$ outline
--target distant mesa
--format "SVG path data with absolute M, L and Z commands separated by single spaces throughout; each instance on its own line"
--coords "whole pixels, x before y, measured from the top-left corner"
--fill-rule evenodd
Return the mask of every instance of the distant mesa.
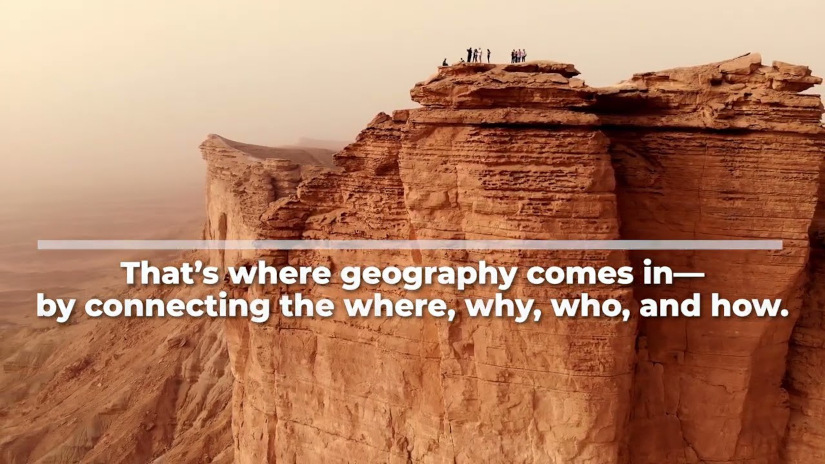
M 344 141 L 336 140 L 320 139 L 301 137 L 294 146 L 299 147 L 320 148 L 330 150 L 339 151 L 352 142 L 353 141 Z
M 269 159 L 290 161 L 302 165 L 333 166 L 332 157 L 336 150 L 306 146 L 289 146 L 273 147 L 243 143 L 228 139 L 216 134 L 210 134 L 201 146 L 206 147 L 210 146 L 219 150 L 223 149 L 224 154 L 245 155 L 258 160 L 265 160 Z

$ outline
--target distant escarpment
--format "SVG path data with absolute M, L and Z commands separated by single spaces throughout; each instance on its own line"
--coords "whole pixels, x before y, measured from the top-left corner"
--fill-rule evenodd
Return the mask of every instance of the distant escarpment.
M 228 265 L 262 257 L 276 264 L 310 265 L 393 264 L 459 265 L 480 260 L 507 265 L 621 265 L 649 258 L 685 271 L 704 271 L 708 278 L 655 287 L 515 287 L 513 296 L 543 299 L 588 293 L 619 299 L 636 308 L 641 298 L 686 297 L 696 292 L 739 298 L 782 298 L 792 317 L 772 319 L 665 318 L 619 323 L 595 319 L 554 320 L 524 325 L 459 316 L 453 323 L 431 320 L 274 319 L 264 326 L 237 320 L 226 324 L 226 335 L 235 383 L 232 408 L 235 460 L 239 462 L 360 462 L 665 463 L 819 463 L 825 455 L 825 327 L 820 301 L 825 300 L 820 181 L 825 144 L 820 97 L 801 92 L 821 82 L 805 67 L 776 62 L 765 66 L 757 54 L 725 62 L 642 74 L 611 88 L 588 88 L 573 65 L 547 62 L 506 65 L 467 64 L 445 67 L 410 91 L 419 108 L 378 115 L 351 145 L 335 155 L 331 169 L 323 160 L 249 156 L 213 135 L 201 147 L 209 166 L 208 239 L 782 239 L 782 251 L 673 252 L 571 251 L 314 251 L 213 253 L 212 259 Z M 252 287 L 233 289 L 257 297 L 298 291 L 315 297 L 344 298 L 343 292 L 330 287 Z M 473 289 L 460 295 L 434 286 L 423 291 L 458 307 L 459 298 L 485 296 L 486 290 Z M 404 295 L 398 288 L 380 288 L 385 295 Z

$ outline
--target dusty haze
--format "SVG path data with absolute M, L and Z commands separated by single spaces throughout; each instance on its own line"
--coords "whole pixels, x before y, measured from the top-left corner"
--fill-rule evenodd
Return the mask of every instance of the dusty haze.
M 238 140 L 269 145 L 293 143 L 300 137 L 349 141 L 376 112 L 411 105 L 406 88 L 430 74 L 444 58 L 457 62 L 468 46 L 492 49 L 494 60 L 507 61 L 510 48 L 526 47 L 529 59 L 548 59 L 576 63 L 589 84 L 604 85 L 629 77 L 635 71 L 719 60 L 750 51 L 760 51 L 767 61 L 778 59 L 810 65 L 819 74 L 825 72 L 825 36 L 821 35 L 825 6 L 820 0 L 663 2 L 659 0 L 613 1 L 422 1 L 403 3 L 373 0 L 348 2 L 238 0 L 230 3 L 215 1 L 113 1 L 3 0 L 0 4 L 1 97 L 0 124 L 3 142 L 0 190 L 5 202 L 28 203 L 93 195 L 132 196 L 150 186 L 157 195 L 175 191 L 173 185 L 200 186 L 203 170 L 196 147 L 210 131 Z

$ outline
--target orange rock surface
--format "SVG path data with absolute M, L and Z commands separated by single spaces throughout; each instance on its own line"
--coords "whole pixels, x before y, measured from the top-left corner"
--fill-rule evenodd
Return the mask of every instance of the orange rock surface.
M 503 65 L 467 64 L 445 67 L 410 91 L 419 107 L 376 116 L 354 142 L 331 158 L 329 151 L 266 148 L 211 136 L 200 146 L 208 167 L 206 239 L 782 239 L 782 251 L 465 251 L 419 250 L 211 251 L 208 258 L 214 265 L 241 265 L 261 258 L 276 265 L 451 265 L 486 263 L 513 266 L 639 266 L 645 257 L 679 271 L 706 272 L 704 279 L 683 279 L 670 286 L 585 286 L 514 286 L 507 295 L 544 301 L 587 293 L 598 298 L 616 298 L 635 310 L 643 298 L 684 298 L 696 293 L 733 298 L 782 298 L 789 318 L 633 318 L 627 323 L 604 318 L 544 319 L 538 324 L 459 316 L 452 322 L 431 318 L 348 318 L 342 310 L 331 319 L 273 317 L 264 325 L 238 319 L 223 323 L 111 323 L 79 334 L 79 339 L 104 337 L 118 356 L 108 360 L 83 350 L 55 358 L 41 380 L 56 392 L 44 406 L 32 404 L 25 382 L 12 384 L 18 393 L 1 416 L 0 460 L 11 462 L 98 462 L 115 452 L 121 462 L 348 462 L 653 464 L 666 463 L 815 464 L 825 460 L 825 319 L 822 312 L 825 222 L 823 106 L 819 96 L 802 92 L 821 82 L 808 68 L 779 62 L 764 66 L 756 54 L 720 63 L 642 74 L 611 88 L 589 88 L 572 65 L 548 62 Z M 494 289 L 476 286 L 462 293 L 436 285 L 411 294 L 390 285 L 347 292 L 333 286 L 225 286 L 234 296 L 278 298 L 284 292 L 337 300 L 371 296 L 440 298 L 459 309 L 464 298 L 492 296 Z M 135 383 L 112 378 L 112 386 L 95 391 L 96 379 L 118 376 L 132 368 L 117 361 L 151 342 L 149 363 L 160 363 L 156 374 L 142 364 Z M 107 402 L 70 409 L 67 395 Z M 86 424 L 59 427 L 49 421 L 74 417 Z M 22 411 L 37 411 L 38 420 L 21 424 Z
M 378 115 L 350 146 L 335 156 L 337 171 L 314 171 L 287 196 L 275 200 L 255 226 L 259 238 L 402 239 L 522 238 L 527 239 L 783 239 L 786 248 L 779 252 L 530 252 L 358 251 L 269 253 L 272 262 L 297 264 L 464 264 L 480 260 L 507 265 L 619 265 L 648 258 L 682 271 L 705 271 L 709 277 L 668 287 L 592 288 L 586 291 L 627 301 L 716 293 L 729 298 L 782 298 L 793 316 L 785 319 L 665 318 L 615 324 L 596 319 L 547 320 L 536 326 L 463 318 L 451 324 L 426 320 L 279 319 L 272 327 L 232 322 L 227 334 L 236 382 L 233 412 L 237 462 L 276 460 L 348 462 L 354 453 L 367 461 L 620 463 L 703 462 L 818 462 L 794 436 L 818 449 L 825 447 L 816 419 L 822 384 L 786 368 L 820 363 L 817 317 L 803 316 L 789 364 L 788 342 L 802 306 L 809 252 L 808 236 L 817 203 L 823 149 L 822 104 L 818 96 L 798 93 L 822 81 L 804 67 L 785 64 L 762 65 L 759 55 L 747 55 L 724 63 L 643 74 L 612 88 L 587 88 L 572 65 L 546 62 L 517 65 L 467 64 L 444 68 L 410 92 L 421 108 Z M 578 294 L 582 287 L 516 287 L 513 295 L 541 299 Z M 318 297 L 343 298 L 341 290 L 294 288 L 243 288 L 257 297 L 297 291 Z M 427 289 L 457 307 L 458 296 L 445 289 Z M 485 296 L 485 289 L 473 289 L 462 296 Z M 782 388 L 785 375 L 796 390 Z
M 781 298 L 793 317 L 783 318 L 716 319 L 706 313 L 701 319 L 669 318 L 644 319 L 640 327 L 630 448 L 633 463 L 688 462 L 727 462 L 776 463 L 779 459 L 788 420 L 788 392 L 782 388 L 789 338 L 800 309 L 800 299 L 809 252 L 808 232 L 817 202 L 820 167 L 823 161 L 822 104 L 818 96 L 796 94 L 821 81 L 804 68 L 778 63 L 763 67 L 758 56 L 748 55 L 725 63 L 637 75 L 617 92 L 601 94 L 598 103 L 612 112 L 603 116 L 616 170 L 623 238 L 637 239 L 782 239 L 785 247 L 781 252 L 633 252 L 634 263 L 639 266 L 645 257 L 677 269 L 704 271 L 707 278 L 678 280 L 673 286 L 635 286 L 635 298 L 685 298 L 697 292 L 703 295 L 706 308 L 714 291 L 724 298 Z M 634 107 L 634 113 L 627 118 L 611 114 L 616 107 Z

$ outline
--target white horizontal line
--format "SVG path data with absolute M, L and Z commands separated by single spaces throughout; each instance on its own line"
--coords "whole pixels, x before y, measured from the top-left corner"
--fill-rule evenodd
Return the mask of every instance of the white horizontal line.
M 705 273 L 699 272 L 674 272 L 672 277 L 681 278 L 703 278 L 705 277 Z
M 38 250 L 245 250 L 384 250 L 388 249 L 403 250 L 415 249 L 426 250 L 781 250 L 784 246 L 782 240 L 38 240 Z

